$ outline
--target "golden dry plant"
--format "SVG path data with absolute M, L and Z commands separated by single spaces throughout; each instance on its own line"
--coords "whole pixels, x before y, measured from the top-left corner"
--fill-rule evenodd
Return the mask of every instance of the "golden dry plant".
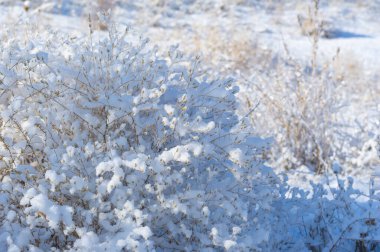
M 307 34 L 310 38 L 312 45 L 311 59 L 309 63 L 300 63 L 293 59 L 285 42 L 284 46 L 287 56 L 279 61 L 275 68 L 270 71 L 257 76 L 250 82 L 254 84 L 251 92 L 258 92 L 260 100 L 260 112 L 252 115 L 256 128 L 266 130 L 273 135 L 276 141 L 271 149 L 274 165 L 289 168 L 295 168 L 301 165 L 305 165 L 313 169 L 317 173 L 322 173 L 331 167 L 332 163 L 339 155 L 339 139 L 335 139 L 336 109 L 342 101 L 339 97 L 341 87 L 341 80 L 334 78 L 331 63 L 321 66 L 317 60 L 319 41 L 322 29 L 318 21 L 319 0 L 314 0 L 314 8 L 310 13 L 313 17 L 313 32 Z
M 353 96 L 353 101 L 356 101 L 362 104 L 378 103 L 380 95 L 380 86 L 377 84 L 378 74 L 379 71 L 372 70 L 368 70 L 363 62 L 359 60 L 359 56 L 352 51 L 342 51 L 338 49 L 336 54 L 333 59 L 332 68 L 334 73 L 334 77 L 344 85 L 345 91 Z
M 320 173 L 329 168 L 336 151 L 334 145 L 333 133 L 335 121 L 334 109 L 340 101 L 335 99 L 335 94 L 339 87 L 338 83 L 329 76 L 328 68 L 315 75 L 311 75 L 299 65 L 295 64 L 291 66 L 279 66 L 276 71 L 275 75 L 255 86 L 256 90 L 260 93 L 261 101 L 261 105 L 265 108 L 264 111 L 265 118 L 261 118 L 261 126 L 265 126 L 264 123 L 275 125 L 273 130 L 277 142 L 272 151 L 274 157 L 279 155 L 285 159 L 280 162 L 286 163 L 285 168 L 290 168 L 296 165 L 305 165 L 314 167 L 316 173 Z
M 115 5 L 115 0 L 97 0 L 97 1 L 93 3 L 91 10 L 91 20 L 93 29 L 104 31 L 108 29 L 108 27 L 107 22 L 106 22 L 99 18 L 99 15 L 105 15 L 109 18 L 113 17 L 112 16 L 112 12 Z
M 259 65 L 263 68 L 268 67 L 271 61 L 271 51 L 262 47 L 258 41 L 247 33 L 233 27 L 222 27 L 221 25 L 209 27 L 201 26 L 194 27 L 195 33 L 192 39 L 193 52 L 200 52 L 204 57 L 206 61 L 214 66 L 221 66 L 222 70 L 230 72 L 248 72 L 255 65 Z

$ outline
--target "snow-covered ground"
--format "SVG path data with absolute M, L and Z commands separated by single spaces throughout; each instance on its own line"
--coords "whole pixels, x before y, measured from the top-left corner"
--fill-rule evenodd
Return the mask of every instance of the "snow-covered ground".
M 253 249 L 267 251 L 285 250 L 336 251 L 364 251 L 365 247 L 379 251 L 379 229 L 380 153 L 380 50 L 379 1 L 322 1 L 315 7 L 316 1 L 197 0 L 87 1 L 0 1 L 0 39 L 21 41 L 17 48 L 20 54 L 29 51 L 50 68 L 45 59 L 43 45 L 55 49 L 53 30 L 62 41 L 62 55 L 68 59 L 76 59 L 76 52 L 89 35 L 95 40 L 105 38 L 113 24 L 120 30 L 128 30 L 127 42 L 139 43 L 139 37 L 149 38 L 151 45 L 157 45 L 157 55 L 163 55 L 175 45 L 190 58 L 201 57 L 199 71 L 215 79 L 224 80 L 232 78 L 241 91 L 235 95 L 239 101 L 236 113 L 240 120 L 235 124 L 244 129 L 244 134 L 261 137 L 263 141 L 249 137 L 243 141 L 248 144 L 251 140 L 256 147 L 262 149 L 259 163 L 266 162 L 280 179 L 283 186 L 251 191 L 258 202 L 254 210 L 241 210 L 243 214 L 258 216 L 242 226 L 240 216 L 218 225 L 219 217 L 229 214 L 244 204 L 229 194 L 223 202 L 226 212 L 214 212 L 218 217 L 202 220 L 216 206 L 211 203 L 199 203 L 204 216 L 177 221 L 181 212 L 186 215 L 191 207 L 178 203 L 197 196 L 194 191 L 206 188 L 191 185 L 193 192 L 176 197 L 169 193 L 176 188 L 166 188 L 169 199 L 153 199 L 148 208 L 142 200 L 128 191 L 128 197 L 134 197 L 127 205 L 125 212 L 117 210 L 118 221 L 128 223 L 122 229 L 123 240 L 118 236 L 111 241 L 117 243 L 120 249 L 150 250 L 201 249 L 203 242 L 208 250 L 219 249 L 249 251 Z M 113 247 L 104 241 L 114 233 L 112 221 L 103 228 L 110 233 L 89 228 L 84 224 L 76 230 L 69 216 L 74 210 L 70 207 L 54 205 L 59 199 L 48 198 L 43 185 L 38 191 L 30 189 L 23 193 L 23 207 L 48 221 L 54 231 L 60 221 L 67 226 L 63 233 L 78 240 L 69 244 L 80 250 L 97 249 L 89 245 L 100 243 L 99 250 Z M 201 155 L 199 142 L 206 143 L 209 135 L 219 128 L 211 119 L 194 123 L 205 118 L 207 111 L 198 110 L 200 118 L 185 118 L 186 125 L 179 129 L 175 125 L 173 131 L 181 131 L 178 143 L 165 145 L 166 150 L 159 149 L 155 162 L 160 158 L 164 165 L 174 160 L 189 164 L 206 165 L 201 169 L 210 169 Z M 96 192 L 100 198 L 86 194 L 88 202 L 95 199 L 105 204 L 113 189 L 121 185 L 125 174 L 118 166 L 121 161 L 107 161 L 99 158 L 96 168 L 96 176 L 113 171 L 113 176 L 104 175 Z M 136 154 L 122 161 L 143 171 L 129 174 L 130 179 L 148 179 L 153 175 L 141 176 L 151 164 L 149 151 L 140 145 Z M 168 82 L 168 92 L 165 85 L 137 99 L 141 109 L 148 98 L 162 95 L 164 100 L 172 96 L 187 102 L 175 83 Z M 39 242 L 6 236 L 10 229 L 19 227 L 10 225 L 0 227 L 0 241 L 6 240 L 8 245 L 0 247 L 15 251 L 26 247 L 28 242 L 35 244 L 30 249 L 37 249 Z M 223 136 L 228 150 L 229 162 L 245 168 L 240 142 Z M 53 188 L 66 183 L 73 174 L 51 169 L 45 179 L 54 184 Z M 225 85 L 226 90 L 209 91 L 220 98 L 223 109 L 235 111 L 235 103 L 224 99 L 231 90 L 226 83 L 220 84 L 211 81 L 209 85 Z M 223 184 L 236 183 L 237 193 L 246 189 L 239 179 L 246 174 L 238 169 L 232 173 L 239 183 L 227 176 L 222 178 Z M 194 177 L 185 178 L 186 167 L 167 173 L 169 184 L 187 179 L 194 181 Z M 81 175 L 71 177 L 70 183 L 78 183 L 68 194 L 83 193 L 86 183 Z M 152 107 L 167 112 L 169 120 L 177 114 L 174 104 L 166 105 L 158 102 Z M 67 152 L 59 162 L 70 160 L 79 149 L 73 143 L 65 142 L 65 148 L 72 143 L 75 149 Z M 205 95 L 195 87 L 187 86 L 185 95 Z M 265 177 L 259 183 L 276 183 L 263 170 L 254 170 Z M 176 209 L 164 213 L 170 225 L 154 218 L 160 218 L 158 210 Z M 13 209 L 3 214 L 9 222 L 14 221 L 16 214 Z M 273 190 L 269 205 L 262 202 L 266 190 Z M 133 219 L 142 219 L 136 223 L 121 216 L 133 210 Z M 53 58 L 52 67 L 58 66 L 58 55 L 52 50 Z M 197 232 L 191 222 L 198 218 L 201 226 Z M 111 105 L 122 109 L 121 102 L 110 99 Z M 3 188 L 9 187 L 12 177 L 1 182 Z M 199 97 L 190 106 L 204 106 Z M 87 201 L 83 206 L 83 212 L 89 216 L 94 213 L 86 208 Z M 38 221 L 33 222 L 24 217 L 29 226 L 38 225 Z M 45 237 L 43 250 L 49 247 L 49 238 Z M 177 123 L 176 119 L 164 123 L 165 127 Z M 208 202 L 213 195 L 207 194 L 201 201 Z M 106 10 L 107 14 L 98 18 L 96 13 Z M 75 71 L 71 64 L 62 71 Z M 231 120 L 223 112 L 220 120 Z M 290 236 L 278 234 L 285 228 Z M 203 174 L 203 170 L 196 170 L 191 175 Z M 209 237 L 201 235 L 210 227 Z M 158 225 L 166 226 L 161 235 Z M 194 144 L 183 140 L 193 137 Z M 215 160 L 226 157 L 219 153 Z M 74 105 L 89 106 L 78 101 Z M 189 134 L 189 125 L 196 134 Z M 199 246 L 191 245 L 191 241 L 198 242 Z M 309 206 L 311 211 L 302 215 Z M 216 227 L 207 226 L 208 221 Z M 25 227 L 25 236 L 30 235 Z M 184 154 L 174 154 L 183 150 Z

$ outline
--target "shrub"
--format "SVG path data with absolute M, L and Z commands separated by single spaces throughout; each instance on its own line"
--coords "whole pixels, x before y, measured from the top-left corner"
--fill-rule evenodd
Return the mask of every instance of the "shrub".
M 272 134 L 276 140 L 272 147 L 271 154 L 274 161 L 274 166 L 289 168 L 305 165 L 320 173 L 330 168 L 334 159 L 340 157 L 340 144 L 343 140 L 336 133 L 340 127 L 337 123 L 336 113 L 344 101 L 339 99 L 340 84 L 330 76 L 327 69 L 315 75 L 311 74 L 308 68 L 303 69 L 293 61 L 287 61 L 291 64 L 283 62 L 279 64 L 276 72 L 261 75 L 253 79 L 254 84 L 252 92 L 258 92 L 260 101 L 258 113 L 252 115 L 256 128 L 263 134 Z
M 278 201 L 274 202 L 273 206 L 277 211 L 273 213 L 273 221 L 277 224 L 272 227 L 270 236 L 272 237 L 271 242 L 267 244 L 266 251 L 287 251 L 291 250 L 308 251 L 378 251 L 379 247 L 380 228 L 379 221 L 379 202 L 378 187 L 376 189 L 373 178 L 369 184 L 369 192 L 365 193 L 354 188 L 354 182 L 353 178 L 342 179 L 336 175 L 336 178 L 331 178 L 331 182 L 314 184 L 316 183 L 311 182 L 311 190 L 307 191 L 294 187 L 284 186 L 281 190 L 281 196 Z M 284 175 L 284 181 L 286 185 L 287 178 Z
M 155 49 L 150 49 L 145 39 L 132 44 L 126 42 L 127 33 L 120 33 L 111 25 L 108 36 L 98 40 L 92 30 L 88 38 L 73 38 L 48 31 L 25 40 L 15 37 L 2 43 L 0 49 L 1 111 L 0 143 L 1 166 L 0 201 L 0 238 L 1 250 L 122 250 L 177 250 L 220 249 L 249 250 L 257 247 L 268 238 L 269 223 L 262 217 L 268 215 L 272 199 L 276 194 L 276 177 L 256 157 L 255 143 L 236 114 L 236 89 L 229 80 L 209 80 L 198 71 L 199 60 L 188 61 L 174 48 L 164 57 L 158 57 Z
M 253 97 L 257 92 L 260 103 L 260 113 L 253 115 L 258 132 L 273 136 L 275 140 L 272 151 L 273 166 L 278 167 L 293 168 L 305 165 L 317 173 L 321 173 L 330 169 L 334 161 L 341 162 L 345 157 L 345 150 L 342 146 L 354 138 L 348 134 L 344 138 L 341 133 L 343 126 L 337 117 L 339 109 L 347 105 L 347 98 L 341 93 L 343 81 L 334 77 L 334 71 L 330 65 L 320 66 L 317 60 L 319 38 L 322 32 L 322 24 L 318 22 L 319 0 L 314 0 L 314 13 L 309 10 L 312 21 L 312 31 L 309 35 L 312 42 L 310 64 L 297 62 L 291 57 L 286 45 L 284 45 L 287 57 L 276 59 L 276 69 L 263 72 L 255 73 L 249 81 L 254 83 L 252 90 L 253 95 L 248 93 L 246 95 Z M 253 107 L 251 100 L 248 107 Z

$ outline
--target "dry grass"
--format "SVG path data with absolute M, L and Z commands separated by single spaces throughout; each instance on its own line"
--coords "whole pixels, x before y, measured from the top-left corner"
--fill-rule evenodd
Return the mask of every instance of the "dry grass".
M 335 155 L 335 151 L 332 134 L 335 117 L 333 109 L 338 102 L 335 98 L 335 93 L 338 87 L 338 83 L 331 79 L 327 69 L 317 74 L 312 75 L 299 65 L 295 64 L 289 65 L 289 59 L 287 64 L 280 64 L 275 71 L 273 76 L 267 76 L 267 79 L 262 78 L 259 83 L 255 83 L 254 90 L 260 94 L 260 107 L 263 109 L 261 118 L 256 118 L 257 115 L 253 115 L 253 121 L 257 127 L 268 131 L 276 137 L 276 144 L 273 146 L 272 153 L 274 159 L 282 158 L 281 163 L 285 164 L 285 168 L 289 168 L 301 165 L 306 165 L 314 168 L 317 173 L 321 173 L 331 165 L 331 158 Z
M 107 22 L 99 18 L 99 14 L 104 15 L 111 19 L 112 15 L 112 12 L 115 5 L 116 0 L 97 0 L 96 2 L 92 8 L 91 18 L 92 28 L 96 30 L 106 31 L 108 28 Z
M 331 75 L 332 70 L 330 64 L 323 67 L 317 64 L 319 39 L 322 31 L 322 26 L 319 21 L 318 8 L 319 0 L 314 0 L 314 9 L 309 10 L 312 31 L 306 33 L 312 44 L 310 64 L 303 64 L 298 62 L 291 57 L 286 45 L 285 50 L 288 55 L 277 64 L 277 68 L 267 71 L 253 81 L 254 86 L 252 91 L 259 93 L 260 98 L 261 118 L 253 114 L 253 122 L 261 131 L 275 136 L 276 142 L 272 149 L 272 158 L 277 162 L 276 166 L 281 166 L 287 168 L 297 167 L 302 164 L 314 168 L 315 172 L 320 173 L 329 168 L 338 152 L 334 142 L 335 107 L 339 104 L 338 93 L 342 83 Z
M 209 27 L 199 26 L 194 28 L 195 32 L 193 37 L 191 39 L 191 48 L 188 49 L 194 53 L 199 53 L 203 55 L 204 60 L 212 66 L 217 67 L 224 72 L 240 72 L 247 73 L 255 66 L 256 68 L 259 64 L 261 69 L 268 67 L 272 58 L 271 51 L 262 47 L 257 39 L 242 31 L 243 28 L 215 26 Z

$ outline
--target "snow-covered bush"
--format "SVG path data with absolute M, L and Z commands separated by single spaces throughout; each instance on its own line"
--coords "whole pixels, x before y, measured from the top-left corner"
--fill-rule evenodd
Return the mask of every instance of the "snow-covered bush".
M 127 33 L 120 33 L 111 25 L 107 37 L 92 32 L 88 38 L 76 38 L 47 31 L 29 36 L 27 40 L 9 36 L 0 44 L 0 158 L 0 250 L 17 251 L 21 250 L 44 251 L 52 249 L 89 251 L 120 250 L 135 251 L 156 250 L 184 250 L 215 249 L 252 250 L 268 240 L 270 207 L 276 192 L 276 178 L 270 169 L 263 166 L 256 156 L 255 141 L 237 115 L 235 93 L 239 90 L 228 80 L 209 80 L 198 71 L 199 60 L 188 61 L 174 48 L 164 57 L 158 56 L 155 49 L 149 49 L 146 39 L 127 43 Z
M 273 213 L 273 221 L 277 224 L 273 226 L 270 236 L 273 237 L 265 250 L 270 251 L 378 251 L 380 247 L 379 242 L 380 235 L 379 192 L 375 185 L 373 178 L 369 185 L 369 193 L 364 193 L 358 190 L 353 187 L 354 182 L 352 178 L 342 179 L 337 176 L 335 180 L 334 179 L 326 184 L 317 184 L 311 183 L 312 187 L 311 191 L 307 191 L 294 187 L 285 186 L 281 188 L 281 196 L 278 201 L 274 202 L 273 206 L 277 211 Z M 286 185 L 287 178 L 284 174 L 284 181 Z

